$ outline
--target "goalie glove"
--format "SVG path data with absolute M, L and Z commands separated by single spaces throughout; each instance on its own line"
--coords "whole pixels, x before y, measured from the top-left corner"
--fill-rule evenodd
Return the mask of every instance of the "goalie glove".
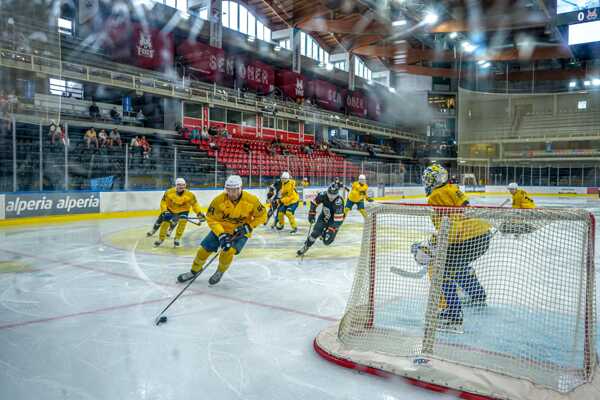
M 422 265 L 429 265 L 433 257 L 433 254 L 435 250 L 434 246 L 430 240 L 425 240 L 420 242 L 416 242 L 411 245 L 411 252 L 417 264 Z

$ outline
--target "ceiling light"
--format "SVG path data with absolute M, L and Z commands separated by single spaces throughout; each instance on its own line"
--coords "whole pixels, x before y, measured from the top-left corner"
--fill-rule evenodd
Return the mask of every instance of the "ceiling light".
M 438 20 L 439 19 L 438 15 L 432 12 L 426 14 L 423 20 L 425 23 L 430 25 L 435 24 Z
M 372 85 L 373 83 L 373 81 L 372 80 L 368 80 L 367 83 L 368 85 Z
M 396 93 L 396 89 L 394 87 L 390 87 L 388 88 L 391 93 Z
M 490 62 L 485 62 L 482 66 L 481 64 L 481 68 L 488 68 L 492 65 L 491 64 Z
M 467 41 L 465 41 L 461 43 L 461 46 L 465 52 L 470 53 L 474 51 L 474 50 L 478 47 L 474 45 Z
M 325 65 L 327 71 L 332 71 L 334 67 L 333 64 L 329 63 L 327 63 L 326 66 Z
M 253 42 L 255 41 L 255 37 L 253 36 L 248 36 L 247 38 L 248 42 Z
M 275 51 L 277 52 L 281 50 L 281 47 L 278 45 L 274 47 L 274 51 Z
M 484 60 L 479 60 L 478 63 L 480 65 L 482 65 L 486 63 L 486 61 Z
M 595 86 L 600 86 L 600 79 L 596 78 L 592 80 L 592 85 Z
M 453 39 L 457 38 L 458 34 L 457 32 L 453 32 L 449 34 L 449 38 L 452 39 Z
M 576 81 L 572 81 L 569 83 L 569 87 L 571 88 L 575 88 L 577 84 L 577 82 Z
M 407 21 L 404 19 L 400 20 L 397 20 L 392 22 L 392 26 L 397 26 L 395 27 L 403 26 L 407 24 Z
M 591 81 L 587 80 L 585 81 L 584 82 L 584 86 L 589 86 L 591 85 Z

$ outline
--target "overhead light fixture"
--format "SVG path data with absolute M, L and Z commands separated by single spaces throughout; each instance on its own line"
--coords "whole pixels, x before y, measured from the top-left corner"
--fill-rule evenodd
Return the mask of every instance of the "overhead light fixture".
M 423 22 L 429 25 L 432 25 L 436 23 L 439 19 L 438 15 L 436 13 L 430 12 L 426 14 L 423 20 Z
M 329 63 L 327 63 L 325 67 L 327 71 L 332 71 L 334 67 L 333 64 Z
M 181 18 L 185 20 L 189 19 L 190 18 L 190 14 L 186 12 L 181 12 Z
M 452 39 L 453 39 L 457 38 L 458 34 L 457 32 L 452 32 L 449 34 L 449 38 Z
M 482 67 L 480 68 L 488 68 L 492 65 L 491 64 L 490 62 L 486 62 L 480 66 Z
M 407 20 L 403 19 L 401 20 L 397 20 L 392 22 L 392 26 L 399 27 L 399 26 L 403 26 L 407 24 Z
M 388 90 L 392 93 L 396 93 L 396 89 L 393 87 L 389 87 Z
M 275 51 L 277 52 L 281 50 L 281 47 L 278 45 L 277 44 L 274 48 L 274 52 Z
M 461 46 L 465 52 L 470 53 L 472 53 L 476 48 L 477 50 L 477 46 L 474 45 L 467 41 L 465 41 L 461 43 Z
M 373 83 L 373 81 L 372 80 L 368 80 L 367 83 L 368 85 L 372 85 Z
M 571 81 L 569 84 L 569 88 L 575 88 L 577 84 L 577 82 L 575 81 Z
M 584 86 L 586 86 L 586 87 L 591 85 L 591 81 L 587 80 L 584 81 Z
M 600 79 L 596 78 L 592 80 L 592 85 L 595 86 L 600 86 Z
M 253 42 L 255 41 L 255 37 L 253 36 L 248 36 L 247 38 L 248 42 Z
M 479 60 L 478 63 L 480 65 L 482 65 L 486 63 L 486 61 L 484 60 Z

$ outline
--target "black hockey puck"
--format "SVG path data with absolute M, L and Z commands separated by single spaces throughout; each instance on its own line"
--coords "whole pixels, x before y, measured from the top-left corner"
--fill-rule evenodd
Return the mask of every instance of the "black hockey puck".
M 167 322 L 167 318 L 166 316 L 162 316 L 158 318 L 155 322 L 155 323 L 157 326 L 161 324 L 161 323 L 165 323 Z

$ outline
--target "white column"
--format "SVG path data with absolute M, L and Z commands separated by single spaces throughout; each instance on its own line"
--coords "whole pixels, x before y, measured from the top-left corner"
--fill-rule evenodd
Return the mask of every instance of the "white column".
M 222 7 L 221 0 L 210 0 L 209 14 L 210 26 L 210 35 L 209 44 L 213 47 L 222 48 L 222 21 L 221 17 L 222 13 Z

